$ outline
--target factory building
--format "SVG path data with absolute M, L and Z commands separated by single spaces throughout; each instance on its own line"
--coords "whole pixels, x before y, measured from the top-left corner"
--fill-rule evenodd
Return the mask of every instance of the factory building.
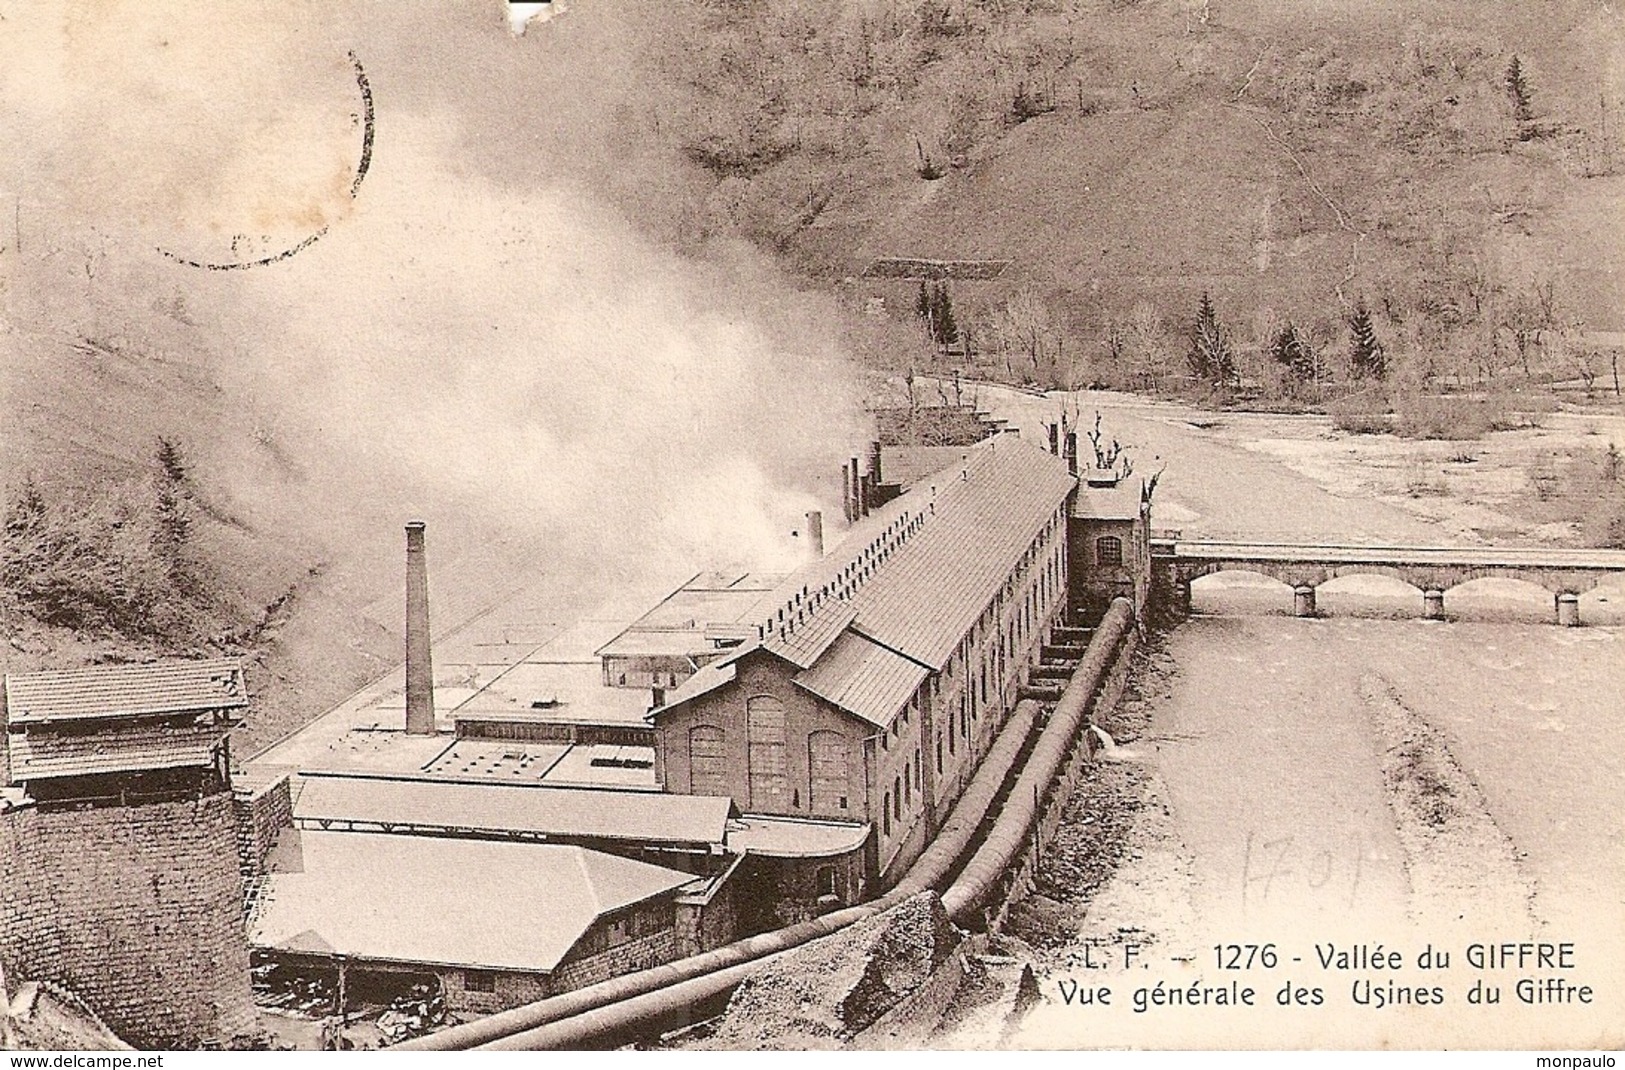
M 1077 483 L 1062 459 L 1001 435 L 961 449 L 960 459 L 862 515 L 830 553 L 792 574 L 766 599 L 752 636 L 734 653 L 704 666 L 654 710 L 656 779 L 666 792 L 729 796 L 744 815 L 772 815 L 818 825 L 867 826 L 866 855 L 820 856 L 809 851 L 792 869 L 810 879 L 780 881 L 780 895 L 817 909 L 861 900 L 893 882 L 925 847 L 1014 704 L 1067 595 L 1067 524 Z

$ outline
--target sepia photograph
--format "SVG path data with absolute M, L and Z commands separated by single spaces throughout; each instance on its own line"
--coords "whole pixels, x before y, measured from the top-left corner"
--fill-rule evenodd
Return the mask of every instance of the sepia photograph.
M 1214 1053 L 1501 1053 L 1518 1066 L 1609 1067 L 1625 1036 L 1625 8 L 1616 0 L 249 0 L 0 0 L 0 1046 L 9 1067 L 147 1068 L 199 1051 L 230 1060 L 345 1051 L 795 1052 Z

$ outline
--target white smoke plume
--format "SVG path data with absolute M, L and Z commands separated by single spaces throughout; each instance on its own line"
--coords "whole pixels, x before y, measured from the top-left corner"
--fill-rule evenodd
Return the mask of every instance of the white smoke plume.
M 84 338 L 200 368 L 221 389 L 224 420 L 184 422 L 173 430 L 251 524 L 287 528 L 328 554 L 383 562 L 395 576 L 401 520 L 423 516 L 441 561 L 505 540 L 559 568 L 610 577 L 727 563 L 786 565 L 803 511 L 839 501 L 838 466 L 863 436 L 854 383 L 839 350 L 834 307 L 788 287 L 770 266 L 740 248 L 689 259 L 647 240 L 593 189 L 615 162 L 616 120 L 639 100 L 628 53 L 662 5 L 586 5 L 514 38 L 499 3 L 344 6 L 324 2 L 275 5 L 0 3 L 0 100 L 18 120 L 0 139 L 8 160 L 0 225 L 6 359 L 15 371 L 52 344 Z M 29 381 L 12 375 L 3 403 L 36 406 L 54 389 L 49 368 Z M 356 187 L 365 114 L 358 65 L 377 110 L 371 160 Z M 293 255 L 246 271 L 199 267 L 271 258 L 320 235 Z M 160 426 L 166 413 L 108 413 L 107 422 Z M 34 446 L 0 434 L 0 448 L 15 460 Z

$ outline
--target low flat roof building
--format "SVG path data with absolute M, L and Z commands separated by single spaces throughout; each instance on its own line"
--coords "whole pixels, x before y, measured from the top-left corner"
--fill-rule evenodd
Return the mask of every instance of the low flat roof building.
M 573 843 L 601 847 L 613 842 L 640 848 L 721 854 L 734 810 L 730 798 L 603 790 L 454 782 L 442 780 L 307 774 L 292 814 L 296 827 L 309 830 L 371 831 Z
M 607 687 L 658 690 L 676 687 L 706 663 L 725 656 L 754 634 L 754 619 L 762 602 L 784 578 L 783 574 L 711 571 L 699 573 L 674 590 L 596 652 L 602 661 L 602 681 Z

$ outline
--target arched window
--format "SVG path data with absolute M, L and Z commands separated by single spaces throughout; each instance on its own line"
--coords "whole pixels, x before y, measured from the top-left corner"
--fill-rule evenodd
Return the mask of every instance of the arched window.
M 1123 544 L 1120 537 L 1107 535 L 1098 537 L 1095 543 L 1095 550 L 1096 564 L 1104 566 L 1117 566 L 1123 564 Z
M 815 813 L 835 813 L 848 810 L 849 782 L 849 754 L 847 739 L 837 731 L 821 730 L 808 734 L 809 781 L 809 809 Z
M 698 795 L 726 796 L 730 794 L 727 786 L 725 734 L 721 728 L 711 725 L 697 725 L 689 730 L 689 744 L 690 791 Z
M 746 703 L 749 804 L 751 809 L 760 812 L 783 812 L 788 808 L 790 791 L 788 780 L 785 747 L 785 706 L 771 695 L 748 698 Z

